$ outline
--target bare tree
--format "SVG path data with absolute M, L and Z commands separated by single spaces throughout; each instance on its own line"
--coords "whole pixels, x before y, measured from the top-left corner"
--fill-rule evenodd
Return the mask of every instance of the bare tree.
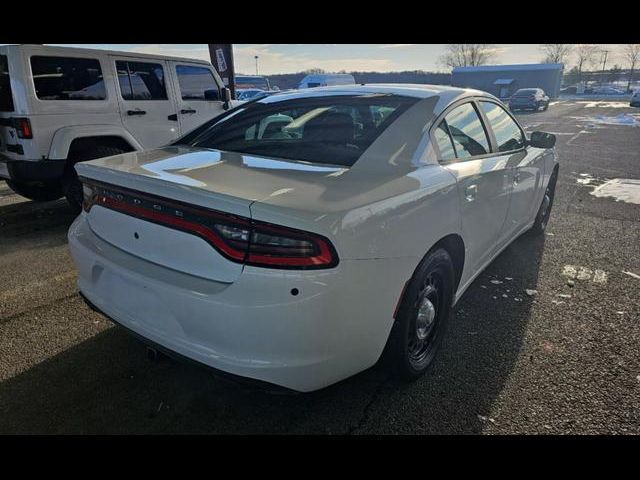
M 544 44 L 539 48 L 545 56 L 542 63 L 565 63 L 571 53 L 573 48 L 573 44 Z
M 495 55 L 495 47 L 491 44 L 447 44 L 445 52 L 439 57 L 439 63 L 444 66 L 453 68 L 458 67 L 475 66 L 487 64 Z
M 627 44 L 624 49 L 624 58 L 628 63 L 630 71 L 629 74 L 629 78 L 627 87 L 627 91 L 629 91 L 631 84 L 633 80 L 634 72 L 636 67 L 640 61 L 640 44 Z
M 578 81 L 582 81 L 582 76 L 583 68 L 592 63 L 596 54 L 599 51 L 599 47 L 597 45 L 589 44 L 580 44 L 575 46 L 575 54 L 577 63 L 578 73 Z

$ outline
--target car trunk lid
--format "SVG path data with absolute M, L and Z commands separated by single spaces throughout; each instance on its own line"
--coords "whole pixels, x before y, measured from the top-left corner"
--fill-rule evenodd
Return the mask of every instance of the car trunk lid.
M 303 162 L 285 161 L 269 158 L 261 158 L 214 150 L 173 146 L 142 152 L 133 152 L 77 164 L 75 168 L 85 184 L 90 185 L 100 199 L 87 213 L 87 220 L 92 230 L 102 239 L 129 253 L 175 270 L 226 283 L 233 283 L 242 272 L 244 258 L 236 258 L 201 231 L 193 231 L 199 225 L 214 228 L 218 213 L 241 224 L 251 219 L 251 203 L 285 193 L 289 187 L 304 178 L 308 182 L 317 184 L 319 178 L 343 169 L 339 167 L 310 165 Z

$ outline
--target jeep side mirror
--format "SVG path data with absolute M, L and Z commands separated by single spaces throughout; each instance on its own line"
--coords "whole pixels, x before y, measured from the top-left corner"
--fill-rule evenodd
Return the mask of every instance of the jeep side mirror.
M 225 87 L 226 88 L 223 88 L 221 92 L 222 94 L 222 99 L 224 103 L 223 106 L 224 109 L 227 110 L 231 107 L 231 100 L 232 98 L 230 89 Z
M 530 146 L 537 148 L 554 148 L 556 141 L 556 136 L 552 134 L 544 132 L 539 131 L 535 131 L 531 133 L 529 142 L 528 142 Z

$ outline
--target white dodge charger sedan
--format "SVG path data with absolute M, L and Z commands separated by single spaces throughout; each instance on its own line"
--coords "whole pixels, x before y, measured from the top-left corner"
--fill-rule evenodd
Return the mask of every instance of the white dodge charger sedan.
M 82 163 L 75 166 L 84 185 L 84 210 L 69 229 L 70 248 L 79 273 L 78 286 L 88 303 L 153 346 L 228 373 L 300 391 L 317 390 L 364 370 L 385 356 L 385 365 L 407 380 L 420 377 L 431 363 L 454 305 L 475 278 L 509 243 L 526 231 L 544 232 L 551 210 L 558 171 L 554 135 L 536 131 L 529 137 L 499 100 L 485 92 L 438 86 L 414 85 L 352 85 L 288 92 L 245 103 L 200 127 L 169 146 L 154 150 L 128 153 Z

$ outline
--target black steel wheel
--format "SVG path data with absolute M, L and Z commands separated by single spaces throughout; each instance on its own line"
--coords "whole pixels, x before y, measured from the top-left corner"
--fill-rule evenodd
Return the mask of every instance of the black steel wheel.
M 534 224 L 530 230 L 535 234 L 540 234 L 544 233 L 550 217 L 554 199 L 558 172 L 556 169 L 550 179 L 537 214 Z
M 452 261 L 447 251 L 440 248 L 431 252 L 423 259 L 406 288 L 384 354 L 387 363 L 397 377 L 407 380 L 415 380 L 424 374 L 433 360 L 438 350 L 451 314 L 454 294 L 454 283 L 455 275 Z

